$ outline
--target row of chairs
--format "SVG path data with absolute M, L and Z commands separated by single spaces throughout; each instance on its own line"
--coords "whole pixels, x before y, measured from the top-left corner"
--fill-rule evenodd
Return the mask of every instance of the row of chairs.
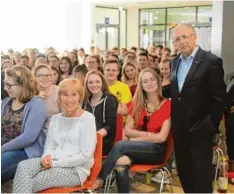
M 42 193 L 71 193 L 76 191 L 83 192 L 87 192 L 92 193 L 92 192 L 91 188 L 99 173 L 101 169 L 103 157 L 104 158 L 107 156 L 103 156 L 102 153 L 103 140 L 101 135 L 97 133 L 97 142 L 96 149 L 94 155 L 94 164 L 92 168 L 91 169 L 91 173 L 90 175 L 85 182 L 83 186 L 79 186 L 70 188 L 53 188 L 42 191 Z M 165 181 L 167 179 L 169 180 L 169 184 L 171 189 L 172 194 L 173 193 L 172 178 L 171 172 L 168 170 L 167 165 L 169 159 L 174 149 L 173 142 L 172 132 L 170 132 L 167 139 L 167 148 L 164 160 L 161 164 L 153 165 L 140 165 L 136 164 L 132 165 L 129 169 L 131 172 L 142 173 L 152 173 L 156 171 L 162 174 L 159 192 L 162 193 Z M 116 129 L 116 137 L 114 143 L 118 141 L 122 140 L 123 134 L 123 117 L 120 115 L 117 116 Z M 213 149 L 217 159 L 216 166 L 215 178 L 214 180 L 213 189 L 217 179 L 219 166 L 220 164 L 219 162 L 223 154 L 222 150 L 218 147 L 214 147 Z M 109 189 L 111 185 L 112 180 L 112 176 L 114 171 L 114 169 L 109 175 L 106 180 L 105 188 L 104 189 L 104 193 L 109 193 Z

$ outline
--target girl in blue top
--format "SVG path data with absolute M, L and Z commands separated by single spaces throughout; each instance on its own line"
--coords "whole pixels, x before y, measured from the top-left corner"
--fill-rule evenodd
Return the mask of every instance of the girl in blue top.
M 6 70 L 4 82 L 5 88 L 10 97 L 3 100 L 1 106 L 1 117 L 2 121 L 1 132 L 1 173 L 2 183 L 3 183 L 13 178 L 16 170 L 17 164 L 21 161 L 30 158 L 42 156 L 45 139 L 45 135 L 43 131 L 45 121 L 47 117 L 47 111 L 44 103 L 42 98 L 35 96 L 39 94 L 37 83 L 30 70 L 24 66 L 18 65 Z

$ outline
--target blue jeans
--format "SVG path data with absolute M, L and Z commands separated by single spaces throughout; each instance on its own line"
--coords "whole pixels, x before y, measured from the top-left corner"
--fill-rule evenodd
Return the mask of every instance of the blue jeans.
M 2 153 L 1 154 L 1 182 L 2 184 L 13 178 L 15 174 L 17 166 L 20 161 L 28 159 L 28 158 L 23 148 L 22 150 L 10 151 Z
M 98 177 L 102 180 L 105 180 L 110 172 L 113 170 L 118 159 L 123 156 L 127 156 L 131 159 L 132 163 L 130 164 L 158 164 L 162 163 L 163 160 L 165 155 L 166 148 L 166 144 L 153 143 L 149 142 L 129 141 L 120 141 L 115 144 L 115 145 L 103 163 L 103 165 Z M 118 190 L 119 193 L 129 193 L 130 191 L 128 168 L 130 166 L 126 165 L 122 165 L 120 170 L 115 170 L 116 174 L 116 178 Z M 119 169 L 119 164 L 118 167 Z

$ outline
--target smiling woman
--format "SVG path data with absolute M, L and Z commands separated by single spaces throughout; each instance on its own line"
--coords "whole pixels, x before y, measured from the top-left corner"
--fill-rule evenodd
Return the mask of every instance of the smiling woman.
M 94 116 L 90 113 L 83 110 L 80 106 L 80 101 L 83 97 L 83 88 L 80 82 L 75 79 L 66 79 L 59 84 L 58 89 L 58 98 L 60 106 L 62 106 L 64 111 L 62 113 L 52 116 L 47 137 L 43 157 L 24 161 L 18 165 L 17 172 L 14 179 L 13 188 L 13 193 L 32 193 L 55 187 L 70 187 L 82 185 L 90 174 L 90 170 L 94 162 L 94 153 L 96 145 L 96 129 Z
M 47 128 L 48 130 L 50 120 L 53 115 L 58 113 L 60 112 L 60 108 L 57 101 L 57 86 L 52 84 L 52 71 L 50 67 L 48 65 L 40 64 L 33 69 L 34 75 L 39 85 L 39 95 L 43 100 L 47 108 L 48 113 L 48 117 L 46 123 L 46 129 L 45 133 L 47 134 Z
M 118 103 L 116 98 L 112 95 L 109 93 L 108 86 L 102 73 L 96 70 L 93 70 L 89 72 L 88 73 L 85 80 L 85 96 L 84 101 L 82 107 L 89 112 L 91 112 L 95 117 L 96 125 L 96 129 L 98 133 L 100 133 L 103 137 L 103 155 L 107 155 L 112 147 L 114 142 L 116 131 L 116 120 Z
M 37 83 L 30 70 L 26 67 L 18 65 L 6 70 L 6 74 L 4 82 L 5 84 L 5 89 L 10 97 L 3 100 L 1 106 L 1 116 L 2 122 L 1 127 L 1 171 L 2 183 L 3 183 L 13 178 L 16 170 L 17 164 L 21 161 L 29 158 L 40 157 L 44 146 L 45 139 L 45 135 L 43 130 L 47 114 L 46 108 L 41 98 L 37 96 L 39 92 L 37 88 Z

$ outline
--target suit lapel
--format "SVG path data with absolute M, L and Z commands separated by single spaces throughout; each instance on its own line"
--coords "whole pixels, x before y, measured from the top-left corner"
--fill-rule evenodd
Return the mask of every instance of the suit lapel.
M 179 94 L 179 88 L 178 84 L 177 75 L 178 67 L 180 62 L 180 58 L 178 56 L 177 60 L 175 60 L 174 64 L 176 65 L 173 67 L 172 76 L 172 80 L 170 81 L 174 82 L 176 93 Z
M 184 83 L 182 87 L 181 92 L 182 93 L 184 89 L 187 85 L 193 76 L 196 70 L 202 61 L 202 51 L 199 47 L 199 49 L 197 53 L 198 54 L 196 54 L 190 69 L 185 79 Z

